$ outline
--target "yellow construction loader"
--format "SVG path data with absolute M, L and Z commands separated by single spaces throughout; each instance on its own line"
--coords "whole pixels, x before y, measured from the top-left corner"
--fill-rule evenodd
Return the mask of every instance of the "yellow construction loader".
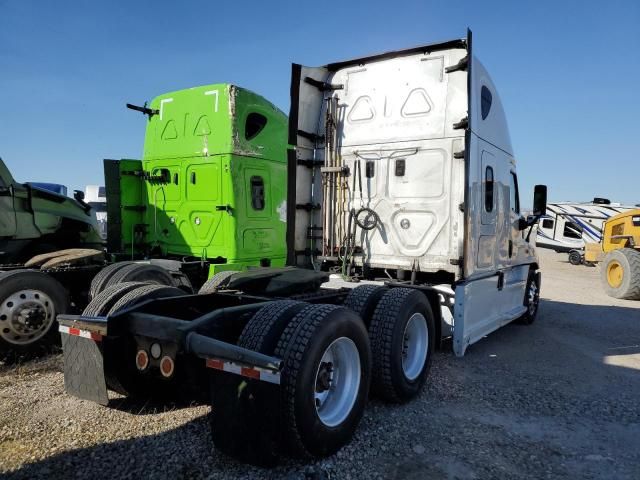
M 607 294 L 615 298 L 640 300 L 640 209 L 635 209 L 613 216 L 604 223 L 601 243 L 586 243 L 584 258 L 585 262 L 600 263 L 602 283 Z

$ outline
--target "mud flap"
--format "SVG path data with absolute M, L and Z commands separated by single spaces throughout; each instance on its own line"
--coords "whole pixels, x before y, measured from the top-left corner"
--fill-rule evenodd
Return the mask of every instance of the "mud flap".
M 107 389 L 104 372 L 104 362 L 101 342 L 79 336 L 62 334 L 62 346 L 64 354 L 64 382 L 66 392 L 79 398 L 92 401 L 102 405 L 108 405 Z
M 280 391 L 279 385 L 252 379 L 225 372 L 211 371 L 209 375 L 211 403 L 212 409 L 210 416 L 211 431 L 214 444 L 217 449 L 241 461 L 259 466 L 274 466 L 277 462 L 279 449 L 280 429 L 279 413 Z

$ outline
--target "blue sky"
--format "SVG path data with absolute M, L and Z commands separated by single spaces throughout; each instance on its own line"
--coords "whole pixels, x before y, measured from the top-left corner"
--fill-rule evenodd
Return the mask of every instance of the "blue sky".
M 143 117 L 124 108 L 126 102 L 141 103 L 167 91 L 210 83 L 231 82 L 261 93 L 288 113 L 290 62 L 319 65 L 332 61 L 463 36 L 468 26 L 474 31 L 474 49 L 497 83 L 508 118 L 517 160 L 524 206 L 529 204 L 534 183 L 548 184 L 550 200 L 588 200 L 597 195 L 626 203 L 640 203 L 640 123 L 640 1 L 537 1 L 533 2 L 441 1 L 338 2 L 332 11 L 319 2 L 109 1 L 66 1 L 0 0 L 0 153 L 18 181 L 51 181 L 77 188 L 102 181 L 102 158 L 140 158 L 145 124 Z

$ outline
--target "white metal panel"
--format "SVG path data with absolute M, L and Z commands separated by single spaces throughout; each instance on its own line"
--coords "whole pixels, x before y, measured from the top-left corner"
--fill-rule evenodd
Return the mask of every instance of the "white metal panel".
M 472 103 L 470 124 L 473 132 L 479 137 L 502 150 L 512 156 L 513 152 L 507 121 L 498 91 L 485 68 L 474 55 L 472 65 L 472 80 L 471 89 Z M 482 120 L 481 111 L 481 90 L 482 86 L 486 86 L 490 90 L 492 98 L 490 111 L 486 118 Z
M 344 84 L 344 90 L 336 92 L 340 100 L 340 105 L 344 112 L 344 121 L 341 132 L 343 146 L 365 145 L 376 144 L 386 140 L 395 142 L 420 138 L 440 138 L 444 137 L 447 108 L 447 93 L 448 77 L 444 72 L 445 67 L 458 61 L 465 54 L 460 49 L 427 55 L 419 54 L 389 59 L 361 66 L 350 67 L 336 72 L 330 81 L 335 84 Z
M 356 263 L 367 262 L 370 266 L 388 268 L 417 268 L 421 271 L 449 270 L 456 273 L 460 270 L 449 261 L 461 256 L 463 217 L 458 205 L 464 201 L 464 160 L 453 158 L 453 153 L 464 150 L 464 130 L 451 130 L 448 124 L 461 120 L 466 114 L 466 73 L 445 74 L 444 68 L 457 63 L 466 53 L 462 48 L 429 53 L 420 53 L 344 68 L 330 77 L 331 84 L 344 84 L 344 89 L 332 93 L 338 100 L 341 121 L 338 130 L 340 141 L 340 157 L 351 173 L 345 183 L 345 212 L 363 207 L 373 208 L 381 221 L 373 231 L 358 231 L 357 244 L 362 248 L 364 255 L 355 259 Z M 358 161 L 362 175 L 362 196 L 359 182 L 354 186 L 353 179 Z M 373 178 L 365 178 L 366 162 L 373 162 Z M 346 232 L 349 218 L 345 213 L 340 231 Z M 398 162 L 404 162 L 404 175 L 398 175 L 396 168 Z
M 523 267 L 510 274 L 510 284 L 505 283 L 505 288 L 498 290 L 498 275 L 483 278 L 460 284 L 456 287 L 455 298 L 453 340 L 453 349 L 456 356 L 463 356 L 468 346 L 478 341 L 483 337 L 522 315 L 526 310 L 523 304 L 524 296 L 524 288 L 521 281 L 522 273 L 525 267 Z M 514 304 L 521 291 L 520 305 Z
M 298 89 L 297 131 L 315 134 L 319 133 L 319 126 L 323 104 L 323 93 L 316 87 L 304 80 L 308 78 L 321 82 L 327 81 L 328 71 L 323 67 L 308 67 L 300 66 L 298 85 L 293 87 Z M 296 168 L 296 181 L 295 204 L 317 204 L 321 202 L 321 180 L 318 168 L 310 168 L 299 164 Z M 317 242 L 309 238 L 310 232 L 319 227 L 322 223 L 319 212 L 314 210 L 295 209 L 294 250 L 299 251 L 307 249 L 311 251 L 317 248 Z M 324 160 L 323 150 L 316 148 L 318 146 L 312 140 L 302 135 L 296 135 L 296 139 L 290 138 L 290 141 L 296 143 L 296 158 L 300 160 Z M 309 259 L 315 264 L 313 256 Z

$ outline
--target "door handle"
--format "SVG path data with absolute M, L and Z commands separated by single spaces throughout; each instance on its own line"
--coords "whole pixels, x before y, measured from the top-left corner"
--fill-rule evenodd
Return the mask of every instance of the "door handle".
M 216 211 L 225 211 L 229 214 L 231 214 L 232 210 L 232 207 L 228 204 L 226 205 L 217 205 L 215 208 Z

